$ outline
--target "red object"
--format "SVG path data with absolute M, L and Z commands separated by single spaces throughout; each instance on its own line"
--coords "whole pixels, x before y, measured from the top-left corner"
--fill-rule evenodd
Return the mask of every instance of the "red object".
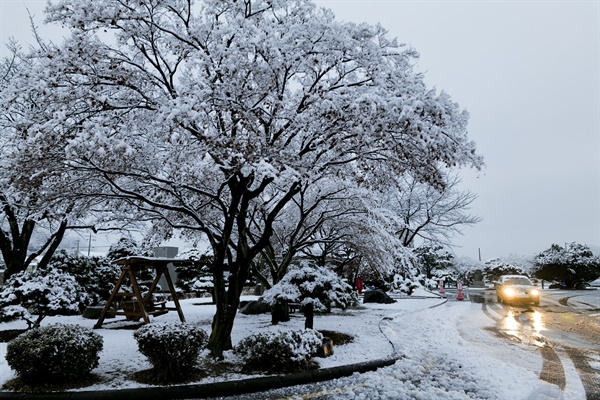
M 444 280 L 439 280 L 440 289 L 439 292 L 441 294 L 445 294 L 444 285 Z
M 359 277 L 358 276 L 355 280 L 355 285 L 357 290 L 359 294 L 362 294 L 363 288 L 363 282 L 361 278 Z
M 462 282 L 457 282 L 457 287 L 458 291 L 457 300 L 461 301 L 464 300 L 464 297 L 462 293 Z

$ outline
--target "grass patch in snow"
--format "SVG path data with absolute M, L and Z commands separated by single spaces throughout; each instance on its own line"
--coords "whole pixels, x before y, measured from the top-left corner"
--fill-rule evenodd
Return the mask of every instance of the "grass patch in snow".
M 327 330 L 317 330 L 325 337 L 326 337 L 330 338 L 333 342 L 334 346 L 339 346 L 354 342 L 354 337 L 350 335 L 339 332 Z

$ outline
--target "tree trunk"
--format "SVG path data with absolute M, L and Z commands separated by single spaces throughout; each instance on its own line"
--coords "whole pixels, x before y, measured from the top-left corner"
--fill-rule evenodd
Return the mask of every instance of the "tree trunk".
M 260 195 L 273 179 L 269 178 L 263 180 L 257 189 L 250 190 L 254 177 L 245 177 L 241 175 L 236 175 L 229 180 L 231 199 L 223 232 L 219 240 L 212 241 L 215 262 L 213 270 L 216 304 L 217 308 L 208 345 L 212 355 L 221 359 L 223 358 L 223 352 L 232 348 L 231 333 L 239 304 L 239 299 L 244 285 L 248 277 L 253 259 L 269 244 L 269 239 L 273 232 L 272 225 L 275 218 L 284 206 L 299 191 L 299 183 L 295 183 L 271 211 L 265 221 L 263 231 L 259 239 L 250 247 L 248 239 L 249 231 L 247 224 L 247 214 L 250 201 Z M 225 280 L 223 276 L 225 269 L 225 259 L 229 254 L 229 289 L 225 291 Z M 237 230 L 237 243 L 231 247 L 231 239 L 234 226 Z M 230 248 L 235 250 L 235 260 L 231 260 Z
M 19 230 L 19 222 L 13 210 L 6 204 L 4 210 L 5 218 L 9 221 L 10 231 L 5 232 L 0 229 L 0 247 L 2 255 L 6 265 L 4 276 L 5 281 L 13 275 L 26 270 L 31 263 L 35 258 L 43 253 L 44 255 L 38 264 L 38 268 L 45 268 L 57 249 L 61 242 L 67 229 L 67 220 L 63 219 L 57 229 L 37 251 L 32 253 L 28 257 L 28 248 L 36 225 L 35 221 L 28 219 L 24 220 L 22 225 Z
M 29 264 L 27 261 L 27 251 L 35 225 L 35 222 L 31 220 L 25 220 L 21 229 L 18 228 L 18 222 L 16 218 L 5 212 L 6 217 L 9 221 L 11 228 L 9 233 L 1 232 L 0 237 L 2 252 L 6 267 L 4 275 L 5 282 L 11 276 L 25 270 Z
M 207 346 L 210 350 L 212 355 L 221 359 L 223 358 L 223 351 L 227 350 L 232 347 L 230 335 L 232 329 L 228 327 L 230 318 L 228 314 L 229 303 L 227 293 L 225 288 L 224 267 L 224 255 L 223 252 L 218 256 L 216 255 L 213 268 L 213 277 L 214 287 L 213 291 L 216 307 L 216 312 L 213 318 L 212 329 Z
M 305 325 L 305 329 L 313 329 L 314 323 L 314 308 L 312 304 L 306 304 L 304 308 L 304 314 L 306 318 Z
M 212 331 L 209 339 L 208 346 L 213 356 L 222 359 L 224 351 L 232 349 L 231 333 L 239 305 L 242 290 L 250 269 L 250 263 L 241 256 L 241 260 L 237 260 L 230 265 L 229 277 L 228 281 L 229 287 L 225 290 L 224 265 L 223 261 L 219 267 L 215 266 L 213 277 L 215 285 L 216 313 L 213 319 Z M 240 253 L 245 254 L 242 250 Z
M 224 351 L 232 349 L 231 333 L 233 326 L 233 322 L 235 315 L 230 316 L 227 310 L 218 310 L 213 319 L 212 329 L 208 344 L 212 356 L 216 357 L 222 360 L 224 358 L 223 353 Z
M 64 235 L 67 229 L 67 220 L 63 219 L 60 224 L 57 230 L 48 241 L 45 245 L 47 248 L 43 256 L 38 265 L 38 268 L 46 268 L 52 257 L 58 248 L 64 237 Z

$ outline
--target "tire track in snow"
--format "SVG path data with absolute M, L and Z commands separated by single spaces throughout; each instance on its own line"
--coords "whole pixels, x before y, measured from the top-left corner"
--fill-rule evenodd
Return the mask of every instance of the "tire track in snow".
M 562 390 L 563 392 L 566 386 L 566 377 L 563 365 L 557 353 L 550 345 L 547 344 L 539 348 L 542 358 L 543 363 L 539 378 L 543 381 L 556 385 Z M 507 316 L 505 308 L 492 303 L 489 307 L 484 302 L 482 305 L 482 310 L 487 317 L 499 324 Z M 516 337 L 513 335 L 508 336 L 497 326 L 492 330 L 499 336 L 505 338 L 509 338 L 513 341 Z M 522 329 L 523 326 L 522 322 L 517 319 L 515 319 Z M 490 309 L 497 313 L 501 316 L 497 316 L 490 311 Z
M 565 349 L 571 359 L 578 373 L 586 393 L 587 400 L 600 400 L 600 374 L 590 365 L 588 356 L 582 349 L 570 348 Z
M 493 303 L 488 307 L 493 310 L 498 314 L 499 314 L 501 318 L 503 318 L 507 315 L 510 308 L 507 309 L 505 306 L 497 303 Z
M 569 296 L 567 297 L 561 298 L 558 300 L 559 304 L 563 305 L 564 306 L 568 306 L 568 301 L 573 297 L 577 297 L 575 296 Z
M 566 386 L 566 378 L 563 366 L 559 356 L 553 348 L 549 346 L 539 347 L 543 360 L 542 369 L 540 373 L 540 379 L 546 382 L 556 385 L 562 390 L 564 390 Z
M 491 319 L 496 322 L 500 322 L 501 320 L 501 318 L 497 317 L 488 310 L 488 308 L 485 303 L 482 303 L 482 309 L 483 313 Z

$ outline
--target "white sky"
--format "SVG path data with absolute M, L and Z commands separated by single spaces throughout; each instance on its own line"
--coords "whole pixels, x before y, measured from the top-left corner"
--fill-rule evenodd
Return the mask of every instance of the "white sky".
M 415 69 L 425 72 L 427 83 L 447 92 L 471 114 L 469 131 L 487 165 L 482 173 L 464 171 L 463 188 L 479 195 L 471 210 L 484 220 L 455 239 L 457 254 L 478 258 L 478 248 L 483 259 L 512 254 L 530 256 L 542 251 L 554 243 L 579 242 L 599 250 L 600 244 L 600 1 L 486 1 L 482 0 L 436 1 L 318 0 L 319 5 L 333 9 L 339 19 L 382 24 L 401 42 L 416 48 L 422 55 Z M 46 28 L 42 23 L 45 0 L 0 0 L 0 42 L 5 43 L 11 35 L 24 42 L 31 41 L 26 5 L 35 16 L 45 36 L 60 38 L 59 30 Z M 0 54 L 6 54 L 3 45 Z

